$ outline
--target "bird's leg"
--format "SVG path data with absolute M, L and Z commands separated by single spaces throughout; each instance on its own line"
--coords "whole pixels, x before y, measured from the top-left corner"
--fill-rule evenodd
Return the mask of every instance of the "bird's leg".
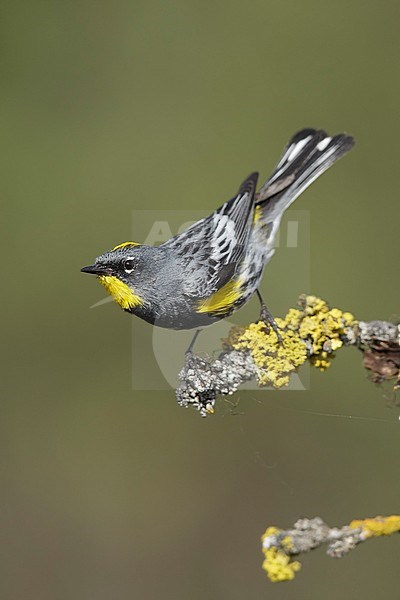
M 186 355 L 191 354 L 195 343 L 197 338 L 202 330 L 201 329 L 197 329 L 192 339 L 190 344 L 185 353 Z
M 258 289 L 256 293 L 261 304 L 260 315 L 261 320 L 266 324 L 268 332 L 271 327 L 276 334 L 280 345 L 283 345 L 283 341 L 279 329 L 273 316 L 266 305 Z

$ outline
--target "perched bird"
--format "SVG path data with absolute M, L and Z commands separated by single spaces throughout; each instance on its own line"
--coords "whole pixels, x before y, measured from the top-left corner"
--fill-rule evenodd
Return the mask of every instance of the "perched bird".
M 93 265 L 82 268 L 82 272 L 95 274 L 110 294 L 124 310 L 160 327 L 176 329 L 188 329 L 202 327 L 229 316 L 257 293 L 262 304 L 262 316 L 277 328 L 258 291 L 264 268 L 274 254 L 274 241 L 283 213 L 309 185 L 354 145 L 353 138 L 343 133 L 330 138 L 323 130 L 304 129 L 292 137 L 273 173 L 256 193 L 258 173 L 252 173 L 242 184 L 236 196 L 224 204 L 209 216 L 200 220 L 186 230 L 157 247 L 142 245 L 135 242 L 126 242 L 99 256 Z

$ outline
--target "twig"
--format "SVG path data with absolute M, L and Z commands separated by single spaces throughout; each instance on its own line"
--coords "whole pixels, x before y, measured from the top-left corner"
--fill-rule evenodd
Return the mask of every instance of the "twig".
M 379 516 L 362 520 L 354 520 L 349 524 L 340 528 L 330 527 L 319 517 L 298 520 L 291 529 L 284 530 L 273 527 L 268 528 L 262 538 L 262 548 L 265 558 L 262 566 L 271 582 L 278 582 L 292 580 L 301 567 L 301 563 L 291 558 L 302 553 L 310 551 L 323 545 L 327 546 L 328 557 L 341 558 L 360 543 L 372 537 L 390 535 L 400 531 L 400 514 L 385 517 Z

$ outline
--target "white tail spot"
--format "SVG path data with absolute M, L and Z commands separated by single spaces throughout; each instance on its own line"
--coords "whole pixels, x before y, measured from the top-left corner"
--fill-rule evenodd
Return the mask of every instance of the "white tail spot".
M 331 137 L 327 137 L 322 140 L 322 141 L 318 143 L 317 148 L 318 150 L 322 151 L 327 147 L 330 142 L 332 138 Z
M 311 136 L 307 136 L 307 137 L 300 141 L 296 143 L 290 151 L 287 157 L 287 162 L 291 162 L 300 152 L 311 138 Z

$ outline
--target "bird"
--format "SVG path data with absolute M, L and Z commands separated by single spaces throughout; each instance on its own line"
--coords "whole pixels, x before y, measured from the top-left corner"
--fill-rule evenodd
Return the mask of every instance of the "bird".
M 355 142 L 352 136 L 342 133 L 331 137 L 325 131 L 307 128 L 296 133 L 290 140 L 272 174 L 257 192 L 258 173 L 254 172 L 245 179 L 235 196 L 209 215 L 158 246 L 150 246 L 130 241 L 119 244 L 96 258 L 94 264 L 81 268 L 82 272 L 96 275 L 103 286 L 123 310 L 159 327 L 178 330 L 203 328 L 229 316 L 244 305 L 255 295 L 260 299 L 262 318 L 277 330 L 275 322 L 260 293 L 259 288 L 264 269 L 274 254 L 274 241 L 284 212 L 309 185 L 352 148 Z

